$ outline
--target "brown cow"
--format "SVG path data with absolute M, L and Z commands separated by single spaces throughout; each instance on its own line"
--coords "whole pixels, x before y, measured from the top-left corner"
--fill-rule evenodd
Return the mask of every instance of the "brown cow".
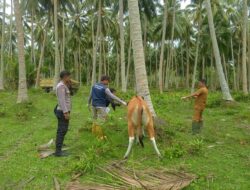
M 143 98 L 139 96 L 134 96 L 130 101 L 128 105 L 128 116 L 127 114 L 128 120 L 128 125 L 129 143 L 127 151 L 125 154 L 124 158 L 128 158 L 129 155 L 131 151 L 134 140 L 136 135 L 137 141 L 138 139 L 143 148 L 144 147 L 143 142 L 143 126 L 146 127 L 149 136 L 155 150 L 158 156 L 160 157 L 161 155 L 157 147 L 155 139 L 155 133 L 153 125 L 153 118 L 151 113 L 146 103 L 143 99 Z

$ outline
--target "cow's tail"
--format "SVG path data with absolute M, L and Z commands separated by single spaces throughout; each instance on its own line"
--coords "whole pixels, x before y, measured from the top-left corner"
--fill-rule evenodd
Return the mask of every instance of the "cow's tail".
M 144 138 L 142 128 L 142 123 L 143 107 L 141 101 L 142 100 L 138 97 L 139 102 L 138 107 L 138 120 L 137 133 L 139 141 L 139 143 L 140 143 L 142 147 L 144 147 L 143 138 Z

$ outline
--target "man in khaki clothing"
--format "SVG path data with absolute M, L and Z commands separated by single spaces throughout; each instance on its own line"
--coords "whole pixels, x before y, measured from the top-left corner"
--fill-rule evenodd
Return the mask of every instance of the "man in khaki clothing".
M 194 134 L 200 133 L 201 127 L 202 129 L 203 123 L 202 114 L 206 106 L 207 98 L 208 94 L 208 90 L 206 86 L 206 81 L 203 79 L 199 81 L 198 88 L 199 88 L 198 91 L 197 91 L 189 96 L 183 97 L 182 96 L 182 100 L 183 100 L 194 97 L 195 99 L 194 112 L 193 116 L 192 129 L 193 134 Z

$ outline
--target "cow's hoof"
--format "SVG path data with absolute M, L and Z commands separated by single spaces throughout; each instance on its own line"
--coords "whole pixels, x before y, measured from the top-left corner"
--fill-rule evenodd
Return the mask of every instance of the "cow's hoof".
M 159 160 L 162 160 L 163 159 L 162 155 L 158 155 Z
M 128 159 L 128 156 L 124 156 L 123 159 L 126 160 Z

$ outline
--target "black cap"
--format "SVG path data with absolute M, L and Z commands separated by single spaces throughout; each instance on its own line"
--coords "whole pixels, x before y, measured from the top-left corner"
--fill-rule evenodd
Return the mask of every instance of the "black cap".
M 104 74 L 101 78 L 101 81 L 106 81 L 104 80 L 110 81 L 110 77 L 105 75 Z
M 206 85 L 206 79 L 201 79 L 200 82 Z
M 70 76 L 72 74 L 68 71 L 64 70 L 65 71 L 61 71 L 60 74 L 60 78 L 62 79 L 66 76 Z

